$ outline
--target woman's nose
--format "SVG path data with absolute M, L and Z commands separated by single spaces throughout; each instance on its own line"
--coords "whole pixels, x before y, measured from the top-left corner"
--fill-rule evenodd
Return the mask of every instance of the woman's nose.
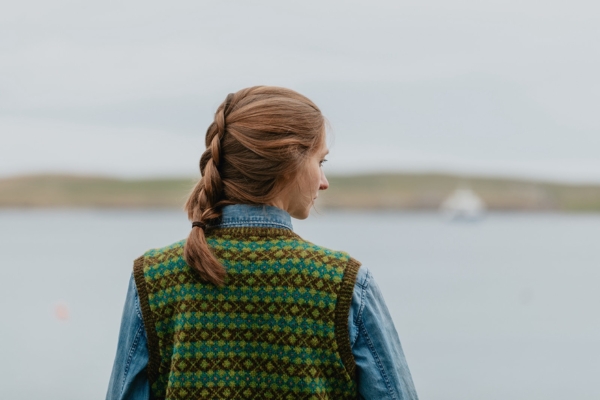
M 321 171 L 321 176 L 319 190 L 325 190 L 329 187 L 329 183 L 323 171 Z

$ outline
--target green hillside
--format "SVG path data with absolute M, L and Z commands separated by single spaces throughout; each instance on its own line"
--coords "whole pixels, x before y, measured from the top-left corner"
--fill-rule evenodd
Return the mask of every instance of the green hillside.
M 330 179 L 331 186 L 323 198 L 323 205 L 329 207 L 418 209 L 437 209 L 443 200 L 457 188 L 470 188 L 482 198 L 488 208 L 494 210 L 549 210 L 572 211 L 600 211 L 600 185 L 574 185 L 501 178 L 456 176 L 439 174 L 379 174 L 372 175 L 337 177 Z
M 189 192 L 194 184 L 194 179 L 165 179 L 127 180 L 110 178 L 54 175 L 41 175 L 10 178 L 0 180 L 0 207 L 88 207 L 129 208 L 178 208 L 182 207 Z
M 479 177 L 465 177 L 437 174 L 375 174 L 371 175 L 329 177 L 330 189 L 320 194 L 318 206 L 322 208 L 436 210 L 442 201 L 457 188 L 468 187 L 477 193 L 491 210 L 521 210 L 600 211 L 600 185 L 574 185 L 521 180 Z M 194 183 L 194 179 L 141 179 L 131 180 L 110 178 L 54 175 L 40 175 L 0 179 L 0 207 L 97 207 L 120 208 L 181 208 Z

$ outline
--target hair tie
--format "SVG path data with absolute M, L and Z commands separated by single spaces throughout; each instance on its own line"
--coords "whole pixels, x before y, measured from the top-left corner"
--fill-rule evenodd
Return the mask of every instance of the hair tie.
M 201 229 L 205 230 L 206 226 L 207 225 L 202 222 L 193 222 L 192 224 L 192 228 L 197 227 L 201 228 Z

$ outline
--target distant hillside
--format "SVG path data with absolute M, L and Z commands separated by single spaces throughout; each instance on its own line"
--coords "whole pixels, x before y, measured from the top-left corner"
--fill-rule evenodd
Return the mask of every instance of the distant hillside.
M 330 189 L 320 194 L 318 206 L 325 208 L 429 210 L 437 209 L 442 201 L 457 188 L 468 187 L 477 193 L 491 210 L 521 210 L 600 211 L 600 185 L 573 185 L 522 180 L 479 177 L 465 177 L 437 174 L 375 174 L 355 176 L 329 176 Z M 129 180 L 109 178 L 51 175 L 41 175 L 0 179 L 0 207 L 97 207 L 120 208 L 181 208 L 194 183 L 194 179 L 161 179 Z
M 95 207 L 118 208 L 181 208 L 194 184 L 194 179 L 170 179 L 126 180 L 110 178 L 54 175 L 39 175 L 0 179 L 0 207 Z
M 488 208 L 494 210 L 546 210 L 569 211 L 600 211 L 600 185 L 575 185 L 502 178 L 480 177 L 471 177 L 437 174 L 378 174 L 361 176 L 333 177 L 330 181 L 330 188 L 323 197 L 323 205 L 329 207 L 368 208 L 426 209 L 437 209 L 443 200 L 457 188 L 470 188 L 482 198 Z

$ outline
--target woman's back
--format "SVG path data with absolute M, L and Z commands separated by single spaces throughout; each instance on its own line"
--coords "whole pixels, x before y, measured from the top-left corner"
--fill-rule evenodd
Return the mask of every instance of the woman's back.
M 328 398 L 333 399 L 356 398 L 355 369 L 348 333 L 348 317 L 354 284 L 359 264 L 345 253 L 332 251 L 305 241 L 290 230 L 259 227 L 230 227 L 207 230 L 207 241 L 216 256 L 227 269 L 226 283 L 220 287 L 201 281 L 183 258 L 184 240 L 162 249 L 151 250 L 136 261 L 134 273 L 147 333 L 150 358 L 148 368 L 152 391 L 156 397 L 174 399 L 213 398 Z

